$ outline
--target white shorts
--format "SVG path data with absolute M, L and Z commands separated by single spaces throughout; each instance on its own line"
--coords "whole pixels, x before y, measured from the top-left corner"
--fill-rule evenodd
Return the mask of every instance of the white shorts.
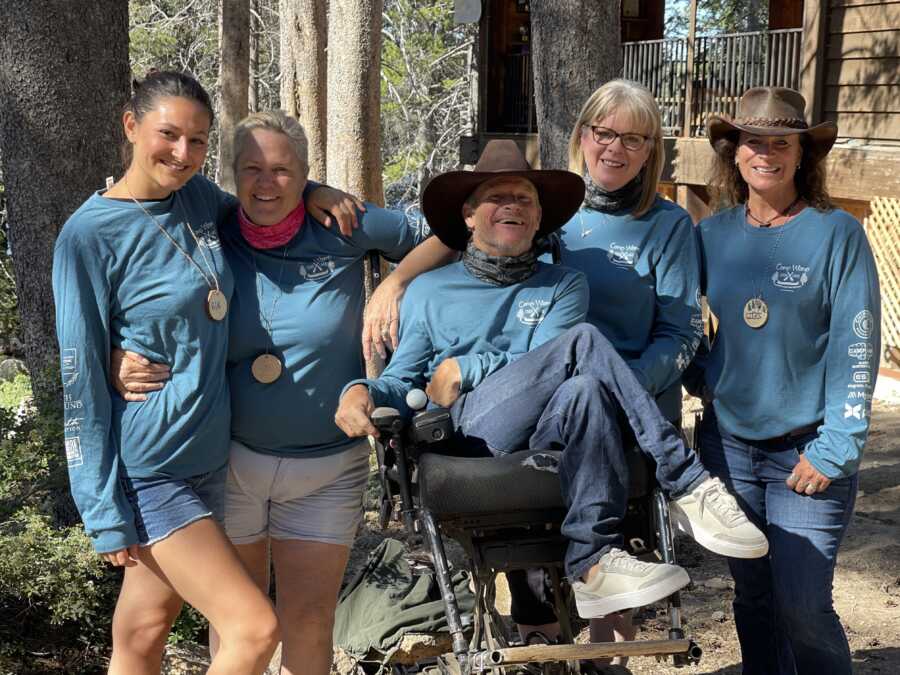
M 348 546 L 352 545 L 363 514 L 363 498 L 369 470 L 369 442 L 365 440 L 337 454 L 321 457 L 280 457 L 256 452 L 232 439 L 225 502 L 225 531 L 234 544 L 249 544 L 265 538 L 306 540 Z

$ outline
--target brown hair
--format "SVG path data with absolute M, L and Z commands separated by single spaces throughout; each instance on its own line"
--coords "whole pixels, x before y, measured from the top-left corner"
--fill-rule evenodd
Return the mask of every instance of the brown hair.
M 739 135 L 736 131 L 717 140 L 714 145 L 716 156 L 710 181 L 710 190 L 713 208 L 729 208 L 746 202 L 749 195 L 749 189 L 735 162 L 735 157 Z M 824 156 L 815 156 L 811 151 L 805 134 L 801 134 L 800 138 L 802 151 L 800 165 L 794 176 L 794 182 L 799 196 L 819 211 L 827 211 L 835 208 L 826 188 L 826 175 L 823 161 Z
M 623 79 L 614 79 L 606 83 L 593 92 L 583 106 L 570 135 L 568 149 L 570 170 L 582 176 L 585 170 L 583 153 L 581 147 L 581 136 L 585 131 L 585 127 L 618 111 L 628 114 L 633 122 L 649 137 L 650 149 L 646 165 L 642 170 L 643 175 L 641 197 L 631 214 L 637 218 L 647 212 L 656 200 L 658 187 L 664 166 L 665 157 L 659 108 L 650 91 L 641 84 Z

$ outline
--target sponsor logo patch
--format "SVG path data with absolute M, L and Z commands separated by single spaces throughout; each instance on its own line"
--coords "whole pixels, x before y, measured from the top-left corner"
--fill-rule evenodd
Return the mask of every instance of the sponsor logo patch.
M 79 435 L 65 439 L 65 448 L 67 463 L 69 467 L 75 467 L 83 465 L 83 455 Z
M 618 244 L 614 242 L 609 244 L 608 258 L 611 263 L 619 267 L 628 268 L 633 267 L 638 257 L 639 247 L 634 244 Z
M 859 361 L 867 361 L 871 359 L 874 353 L 873 347 L 868 342 L 859 342 L 853 344 L 848 347 L 848 356 Z
M 810 267 L 794 264 L 782 264 L 780 263 L 776 265 L 775 270 L 771 278 L 774 286 L 780 289 L 790 291 L 798 290 L 808 283 Z
M 874 329 L 874 318 L 870 310 L 862 310 L 854 317 L 853 324 L 853 331 L 859 338 L 866 339 L 870 338 L 872 336 Z
M 330 277 L 335 269 L 335 263 L 332 256 L 322 256 L 314 258 L 310 261 L 301 262 L 299 265 L 299 273 L 302 278 L 309 281 L 321 281 Z
M 218 235 L 218 231 L 214 222 L 206 222 L 194 230 L 200 245 L 212 250 L 216 250 L 222 247 Z

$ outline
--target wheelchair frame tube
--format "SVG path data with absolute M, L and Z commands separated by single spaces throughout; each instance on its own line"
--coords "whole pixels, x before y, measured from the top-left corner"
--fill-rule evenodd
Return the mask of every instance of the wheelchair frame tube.
M 468 643 L 464 636 L 459 609 L 451 581 L 445 552 L 442 540 L 433 516 L 430 511 L 423 509 L 420 513 L 420 520 L 433 557 L 436 576 L 445 607 L 449 631 L 451 635 L 453 651 L 461 668 L 461 672 L 467 672 Z

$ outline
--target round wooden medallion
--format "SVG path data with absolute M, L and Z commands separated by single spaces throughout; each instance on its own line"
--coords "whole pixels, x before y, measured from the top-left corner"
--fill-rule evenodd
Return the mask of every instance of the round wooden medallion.
M 280 377 L 282 370 L 282 366 L 281 362 L 276 356 L 267 353 L 259 356 L 252 362 L 251 371 L 253 376 L 259 383 L 268 384 L 274 382 Z

